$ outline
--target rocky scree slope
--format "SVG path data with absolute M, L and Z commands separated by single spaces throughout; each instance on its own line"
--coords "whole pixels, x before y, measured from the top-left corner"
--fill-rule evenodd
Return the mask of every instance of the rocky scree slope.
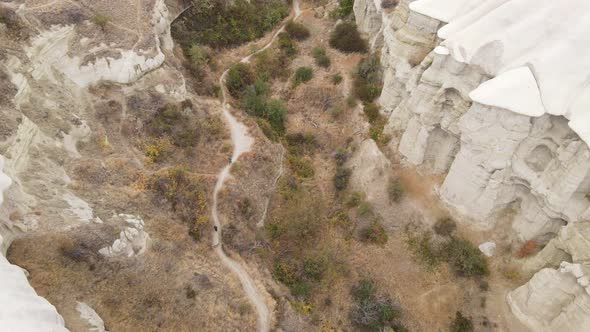
M 381 51 L 381 61 L 384 66 L 384 86 L 379 102 L 388 120 L 385 131 L 394 137 L 387 147 L 427 174 L 443 174 L 446 178 L 439 190 L 440 198 L 459 215 L 485 229 L 492 229 L 501 214 L 509 208 L 517 210 L 512 224 L 513 234 L 521 241 L 532 239 L 548 245 L 525 266 L 532 272 L 539 271 L 528 283 L 509 294 L 507 299 L 514 315 L 534 331 L 584 331 L 590 322 L 590 300 L 587 275 L 590 266 L 584 254 L 590 235 L 590 159 L 588 127 L 588 99 L 587 75 L 590 64 L 587 50 L 579 47 L 588 41 L 590 3 L 580 0 L 554 1 L 503 0 L 416 0 L 396 0 L 393 7 L 378 0 L 356 0 L 354 11 L 359 28 L 370 37 L 372 49 Z

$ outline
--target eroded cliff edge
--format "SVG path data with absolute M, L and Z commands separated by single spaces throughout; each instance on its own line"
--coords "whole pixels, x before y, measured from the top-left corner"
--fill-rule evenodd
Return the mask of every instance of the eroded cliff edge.
M 379 100 L 383 113 L 389 118 L 386 130 L 393 138 L 387 148 L 424 173 L 444 175 L 444 181 L 438 191 L 441 199 L 465 221 L 491 230 L 508 211 L 514 211 L 511 227 L 514 237 L 521 241 L 532 240 L 547 245 L 540 253 L 526 262 L 525 268 L 532 273 L 538 271 L 528 283 L 510 293 L 507 298 L 512 311 L 520 321 L 535 331 L 583 331 L 590 321 L 590 296 L 586 291 L 588 262 L 582 253 L 586 245 L 590 202 L 587 195 L 590 190 L 590 156 L 583 121 L 586 57 L 578 53 L 571 59 L 574 48 L 571 42 L 585 39 L 580 33 L 585 25 L 580 9 L 588 4 L 578 1 L 556 4 L 546 1 L 531 4 L 526 1 L 494 0 L 485 2 L 464 0 L 451 1 L 405 0 L 391 2 L 355 0 L 354 11 L 359 29 L 369 35 L 373 50 L 381 52 L 381 61 L 384 66 L 384 88 Z M 575 64 L 579 69 L 576 74 L 568 75 Z M 555 87 L 560 80 L 563 90 Z

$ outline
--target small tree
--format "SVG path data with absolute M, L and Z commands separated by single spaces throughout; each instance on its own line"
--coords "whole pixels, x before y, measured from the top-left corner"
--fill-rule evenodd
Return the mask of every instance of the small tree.
M 348 185 L 349 179 L 351 175 L 352 171 L 350 169 L 343 167 L 337 167 L 336 172 L 333 179 L 334 186 L 336 190 L 341 191 L 345 189 Z

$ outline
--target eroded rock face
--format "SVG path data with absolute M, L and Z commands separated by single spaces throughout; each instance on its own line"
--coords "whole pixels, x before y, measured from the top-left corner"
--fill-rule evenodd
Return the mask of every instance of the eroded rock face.
M 587 197 L 590 187 L 590 152 L 586 143 L 571 129 L 567 119 L 556 112 L 538 112 L 539 89 L 528 71 L 518 70 L 502 75 L 502 83 L 513 82 L 508 78 L 517 77 L 520 83 L 512 87 L 498 86 L 493 74 L 507 64 L 499 60 L 497 43 L 486 45 L 470 59 L 461 55 L 462 34 L 449 43 L 452 50 L 441 46 L 437 31 L 460 12 L 466 12 L 479 4 L 472 1 L 454 1 L 441 7 L 445 15 L 430 17 L 408 9 L 413 1 L 400 1 L 395 9 L 382 10 L 375 1 L 355 1 L 355 14 L 359 28 L 369 36 L 375 50 L 382 46 L 381 62 L 384 67 L 384 88 L 379 100 L 383 114 L 389 117 L 385 131 L 394 137 L 388 147 L 401 155 L 403 159 L 425 173 L 446 175 L 439 192 L 442 199 L 459 214 L 485 228 L 493 228 L 499 215 L 508 208 L 517 210 L 512 225 L 515 235 L 522 240 L 534 239 L 548 245 L 535 258 L 528 261 L 526 267 L 533 272 L 539 271 L 528 283 L 511 293 L 508 300 L 516 316 L 535 331 L 584 331 L 588 326 L 590 298 L 585 290 L 587 278 L 578 272 L 586 270 L 584 263 L 590 235 L 586 233 L 590 202 Z M 441 35 L 452 35 L 457 27 L 469 26 L 469 19 L 463 19 Z M 493 93 L 506 90 L 510 97 L 505 106 Z M 420 1 L 420 8 L 436 9 L 436 1 Z M 474 102 L 474 93 L 481 102 L 492 98 L 495 106 Z M 501 1 L 490 1 L 490 11 Z M 561 265 L 561 270 L 541 268 Z M 511 109 L 521 107 L 529 110 L 515 111 Z

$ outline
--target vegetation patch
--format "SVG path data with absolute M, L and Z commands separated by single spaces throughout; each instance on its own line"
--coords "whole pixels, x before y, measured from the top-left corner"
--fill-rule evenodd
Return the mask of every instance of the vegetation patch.
M 457 276 L 466 277 L 480 277 L 487 276 L 489 272 L 487 261 L 485 257 L 478 248 L 469 241 L 460 237 L 452 236 L 446 239 L 433 239 L 430 232 L 417 232 L 407 231 L 407 237 L 406 242 L 416 261 L 430 270 L 434 269 L 441 262 L 447 262 Z
M 189 234 L 193 239 L 197 241 L 201 239 L 205 227 L 208 223 L 208 204 L 206 198 L 206 189 L 198 177 L 182 167 L 173 167 L 156 172 L 150 179 L 148 186 L 156 196 L 156 197 L 169 203 L 172 210 L 179 218 L 189 226 Z
M 315 61 L 316 65 L 317 65 L 321 67 L 326 68 L 330 67 L 331 63 L 331 59 L 327 56 L 326 51 L 323 47 L 315 47 L 312 51 L 312 55 Z
M 294 22 L 295 21 L 290 20 L 285 26 L 285 30 L 289 36 L 293 39 L 300 41 L 307 39 L 310 35 L 310 33 L 308 29 L 302 24 Z
M 387 193 L 388 191 L 388 196 L 391 202 L 399 203 L 402 199 L 405 191 L 402 183 L 399 178 L 391 178 L 388 180 Z
M 461 312 L 456 312 L 456 315 L 454 319 L 451 324 L 450 329 L 451 332 L 472 332 L 474 331 L 474 327 L 473 323 L 470 318 L 463 316 Z
M 194 43 L 210 46 L 216 48 L 236 46 L 259 38 L 272 29 L 289 14 L 289 8 L 286 2 L 279 0 L 239 0 L 228 2 L 213 0 L 202 1 L 191 0 L 192 7 L 183 14 L 172 26 L 172 33 L 175 38 L 185 49 Z
M 295 87 L 302 83 L 305 83 L 309 81 L 313 78 L 313 70 L 311 67 L 303 66 L 296 69 L 293 79 L 293 86 Z
M 442 218 L 437 220 L 433 227 L 434 232 L 438 235 L 445 236 L 450 236 L 455 232 L 456 228 L 456 224 L 454 220 L 450 218 Z
M 349 314 L 349 318 L 354 324 L 360 328 L 372 331 L 388 331 L 390 330 L 403 332 L 408 331 L 399 321 L 402 315 L 401 309 L 387 296 L 378 294 L 375 284 L 372 280 L 364 279 L 352 287 L 351 292 L 353 302 Z
M 384 228 L 380 222 L 378 218 L 375 218 L 370 225 L 360 231 L 360 238 L 362 242 L 380 245 L 382 246 L 386 244 L 388 240 L 388 236 Z
M 342 166 L 338 166 L 336 170 L 336 172 L 333 178 L 333 182 L 334 186 L 337 191 L 341 191 L 347 188 L 352 171 L 348 168 Z
M 345 18 L 351 15 L 353 11 L 354 0 L 339 0 L 338 3 L 338 7 L 331 12 L 330 13 L 330 17 L 337 19 L 340 19 Z
M 333 31 L 330 36 L 329 43 L 331 47 L 345 53 L 349 53 L 358 52 L 363 53 L 367 51 L 367 43 L 361 36 L 357 29 L 356 24 L 349 22 L 344 22 L 337 25 Z
M 370 103 L 376 99 L 381 93 L 383 83 L 382 80 L 381 66 L 379 57 L 375 54 L 362 59 L 361 59 L 355 70 L 354 77 L 353 87 L 355 95 L 365 103 Z

